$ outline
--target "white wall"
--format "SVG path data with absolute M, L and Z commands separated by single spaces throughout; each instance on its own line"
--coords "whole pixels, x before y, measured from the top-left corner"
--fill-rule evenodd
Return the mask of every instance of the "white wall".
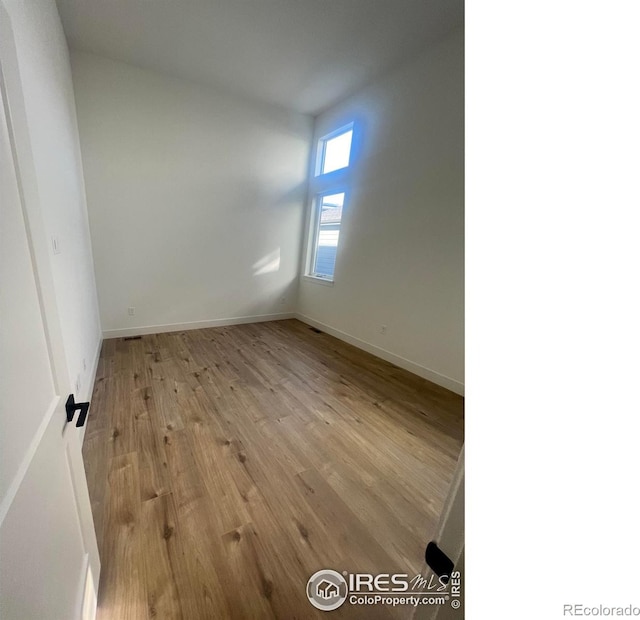
M 155 331 L 194 322 L 270 315 L 294 311 L 297 292 L 297 280 L 312 118 L 240 99 L 202 86 L 89 54 L 72 52 L 72 65 L 82 148 L 101 317 L 106 336 Z M 128 307 L 135 307 L 135 316 L 128 316 Z
M 355 119 L 362 129 L 362 144 L 354 176 L 351 200 L 344 213 L 336 267 L 335 283 L 331 288 L 302 278 L 299 293 L 299 313 L 331 328 L 332 332 L 456 391 L 463 392 L 464 300 L 464 165 L 463 32 L 458 30 L 419 58 L 318 117 L 315 129 L 315 140 Z M 380 334 L 380 325 L 387 325 L 386 335 Z
M 89 396 L 101 335 L 85 196 L 82 167 L 68 50 L 54 0 L 2 0 L 8 13 L 14 37 L 22 101 L 11 110 L 26 127 L 19 137 L 26 139 L 18 145 L 18 155 L 25 165 L 22 170 L 25 198 L 31 207 L 40 210 L 46 232 L 48 259 L 53 276 L 56 319 L 60 324 L 71 389 L 75 391 L 76 379 L 80 378 L 81 387 L 77 395 L 84 400 Z M 50 239 L 56 235 L 62 252 L 54 255 Z

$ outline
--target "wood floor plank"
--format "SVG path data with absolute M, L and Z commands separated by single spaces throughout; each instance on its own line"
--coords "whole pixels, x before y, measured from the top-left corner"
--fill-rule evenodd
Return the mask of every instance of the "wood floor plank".
M 98 620 L 117 618 L 124 620 L 139 620 L 147 617 L 146 577 L 145 578 L 140 497 L 138 479 L 137 454 L 133 452 L 112 458 L 109 465 L 107 502 L 101 552 L 102 564 Z
M 165 495 L 143 502 L 141 506 L 141 519 L 144 524 L 144 530 L 142 540 L 149 614 L 149 618 L 171 618 L 177 620 L 182 620 L 183 616 L 177 585 L 177 581 L 175 571 L 181 568 L 180 563 L 176 561 L 175 553 L 172 549 L 171 538 L 176 536 L 177 521 L 171 495 Z
M 244 618 L 276 618 L 271 602 L 273 594 L 273 577 L 265 567 L 257 551 L 254 541 L 257 535 L 251 523 L 224 534 L 222 538 L 225 558 L 228 569 L 227 573 L 229 586 L 225 590 L 230 608 L 234 610 L 234 616 Z
M 167 432 L 164 446 L 168 470 L 171 478 L 172 494 L 180 536 L 175 539 L 180 548 L 174 555 L 182 560 L 176 573 L 177 585 L 185 618 L 231 618 L 232 614 L 227 605 L 222 579 L 227 567 L 219 561 L 223 556 L 221 537 L 223 533 L 215 527 L 216 505 L 212 504 L 200 476 L 188 435 L 185 430 Z
M 149 413 L 153 406 L 153 402 L 148 393 L 148 387 L 134 393 L 133 398 L 145 403 L 146 414 L 138 417 L 135 422 L 138 459 L 139 459 L 139 479 L 141 498 L 142 502 L 161 496 L 170 492 L 171 488 L 165 460 L 165 456 L 161 442 L 157 432 L 157 416 Z
M 99 599 L 99 620 L 147 619 L 280 618 L 288 620 L 326 617 L 308 603 L 304 587 L 311 574 L 323 568 L 361 572 L 419 572 L 425 544 L 433 534 L 463 440 L 463 398 L 295 320 L 274 322 L 221 327 L 104 341 L 83 452 L 103 567 Z M 408 618 L 412 610 L 403 608 L 344 606 L 332 613 L 337 619 Z

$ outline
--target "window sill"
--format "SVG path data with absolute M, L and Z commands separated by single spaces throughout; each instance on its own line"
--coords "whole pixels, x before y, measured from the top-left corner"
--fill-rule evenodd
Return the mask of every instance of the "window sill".
M 310 275 L 303 275 L 303 280 L 326 286 L 334 286 L 334 280 L 332 280 L 325 278 L 318 277 Z

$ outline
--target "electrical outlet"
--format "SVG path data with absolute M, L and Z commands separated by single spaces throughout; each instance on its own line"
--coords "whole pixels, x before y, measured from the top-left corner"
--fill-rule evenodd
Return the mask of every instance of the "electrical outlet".
M 135 314 L 135 307 L 128 307 L 128 315 L 130 316 L 134 316 Z
M 283 305 L 286 303 L 286 297 L 284 296 L 283 295 L 280 299 L 280 304 Z
M 387 328 L 387 326 L 385 325 L 381 325 L 380 330 L 380 334 L 386 334 Z

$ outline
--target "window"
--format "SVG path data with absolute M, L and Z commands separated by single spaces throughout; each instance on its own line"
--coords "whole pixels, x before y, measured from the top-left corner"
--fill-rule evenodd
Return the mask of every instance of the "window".
M 348 129 L 342 128 L 337 135 L 330 135 L 320 140 L 318 162 L 318 169 L 316 174 L 326 174 L 349 166 L 353 130 L 350 126 Z
M 315 177 L 312 181 L 312 214 L 311 212 L 306 276 L 328 282 L 333 282 L 335 273 L 343 211 L 345 207 L 345 198 L 348 194 L 347 189 L 349 168 L 351 164 L 351 156 L 353 136 L 353 123 L 319 139 L 318 145 Z
M 336 259 L 345 194 L 343 192 L 334 194 L 324 195 L 318 197 L 319 208 L 316 209 L 317 215 L 315 225 L 314 244 L 315 252 L 313 258 L 313 264 L 312 275 L 317 277 L 333 279 Z

